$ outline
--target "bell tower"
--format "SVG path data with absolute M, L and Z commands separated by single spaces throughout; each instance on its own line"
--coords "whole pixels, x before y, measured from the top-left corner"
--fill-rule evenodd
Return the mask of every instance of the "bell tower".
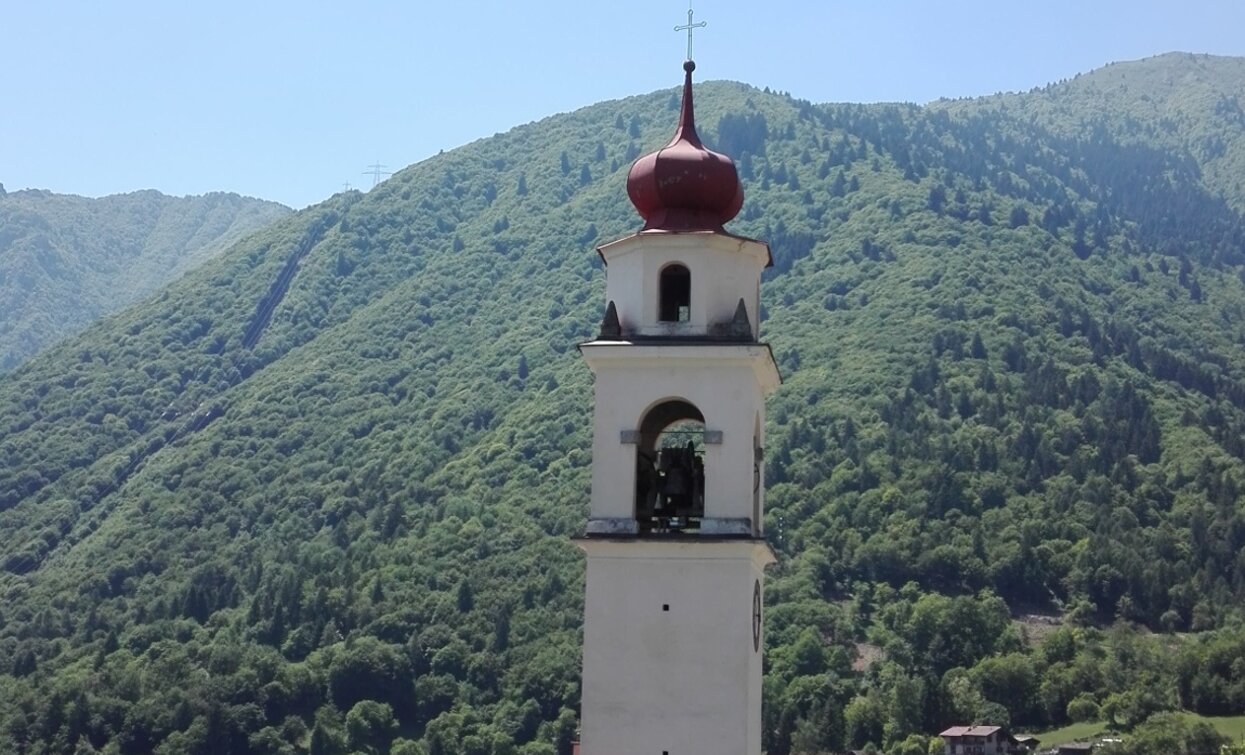
M 628 195 L 645 222 L 641 231 L 598 248 L 607 270 L 606 309 L 599 337 L 578 347 L 595 378 L 592 484 L 589 521 L 577 545 L 587 554 L 581 725 L 582 755 L 760 755 L 761 716 L 763 571 L 775 558 L 763 536 L 764 400 L 781 382 L 769 347 L 758 339 L 761 272 L 773 262 L 766 243 L 730 234 L 723 226 L 740 211 L 744 195 L 732 160 L 703 146 L 694 124 L 692 74 L 696 64 L 687 60 L 679 125 L 669 145 L 634 162 L 627 181 Z

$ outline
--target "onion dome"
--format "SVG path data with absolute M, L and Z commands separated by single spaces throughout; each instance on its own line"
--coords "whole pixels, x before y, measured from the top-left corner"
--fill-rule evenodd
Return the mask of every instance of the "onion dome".
M 743 204 L 743 192 L 733 161 L 725 155 L 711 151 L 702 144 L 695 129 L 692 86 L 693 60 L 684 62 L 685 80 L 680 119 L 673 139 L 662 149 L 639 158 L 631 167 L 627 182 L 627 189 L 631 201 L 645 221 L 643 230 L 684 231 L 723 231 L 723 225 L 737 215 Z

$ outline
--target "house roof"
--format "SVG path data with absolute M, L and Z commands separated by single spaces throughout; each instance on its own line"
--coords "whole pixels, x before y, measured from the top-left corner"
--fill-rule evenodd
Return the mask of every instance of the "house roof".
M 1073 742 L 1059 745 L 1058 750 L 1061 752 L 1089 752 L 1094 748 L 1094 744 L 1090 742 Z
M 995 726 L 990 726 L 976 725 L 974 726 L 957 726 L 951 727 L 940 733 L 940 737 L 958 737 L 962 736 L 983 737 L 989 736 L 1002 728 Z

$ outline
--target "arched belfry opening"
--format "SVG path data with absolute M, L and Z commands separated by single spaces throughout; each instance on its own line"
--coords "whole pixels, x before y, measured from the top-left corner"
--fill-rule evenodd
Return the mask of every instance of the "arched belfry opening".
M 661 269 L 659 279 L 659 307 L 658 320 L 664 322 L 686 322 L 690 320 L 691 286 L 691 273 L 683 264 L 673 263 Z
M 639 533 L 673 533 L 698 530 L 704 515 L 705 466 L 704 461 L 705 424 L 703 415 L 693 404 L 680 399 L 671 399 L 652 406 L 640 423 L 637 454 L 636 491 L 636 519 Z

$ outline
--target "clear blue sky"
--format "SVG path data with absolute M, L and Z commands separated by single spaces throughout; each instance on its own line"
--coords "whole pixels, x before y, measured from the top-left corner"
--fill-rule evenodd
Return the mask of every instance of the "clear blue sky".
M 672 27 L 687 18 L 682 0 L 568 0 L 336 2 L 269 0 L 194 2 L 11 0 L 0 13 L 0 179 L 8 190 L 35 188 L 93 196 L 149 188 L 180 196 L 222 189 L 304 207 L 350 184 L 369 188 L 365 167 L 376 160 L 395 170 L 436 153 L 558 112 L 679 84 L 685 41 Z M 1030 88 L 1111 63 L 1174 50 L 1245 56 L 1245 4 L 1239 0 L 962 0 L 766 0 L 697 0 L 697 18 L 710 24 L 696 36 L 697 78 L 732 79 L 786 91 L 813 101 L 925 101 Z

